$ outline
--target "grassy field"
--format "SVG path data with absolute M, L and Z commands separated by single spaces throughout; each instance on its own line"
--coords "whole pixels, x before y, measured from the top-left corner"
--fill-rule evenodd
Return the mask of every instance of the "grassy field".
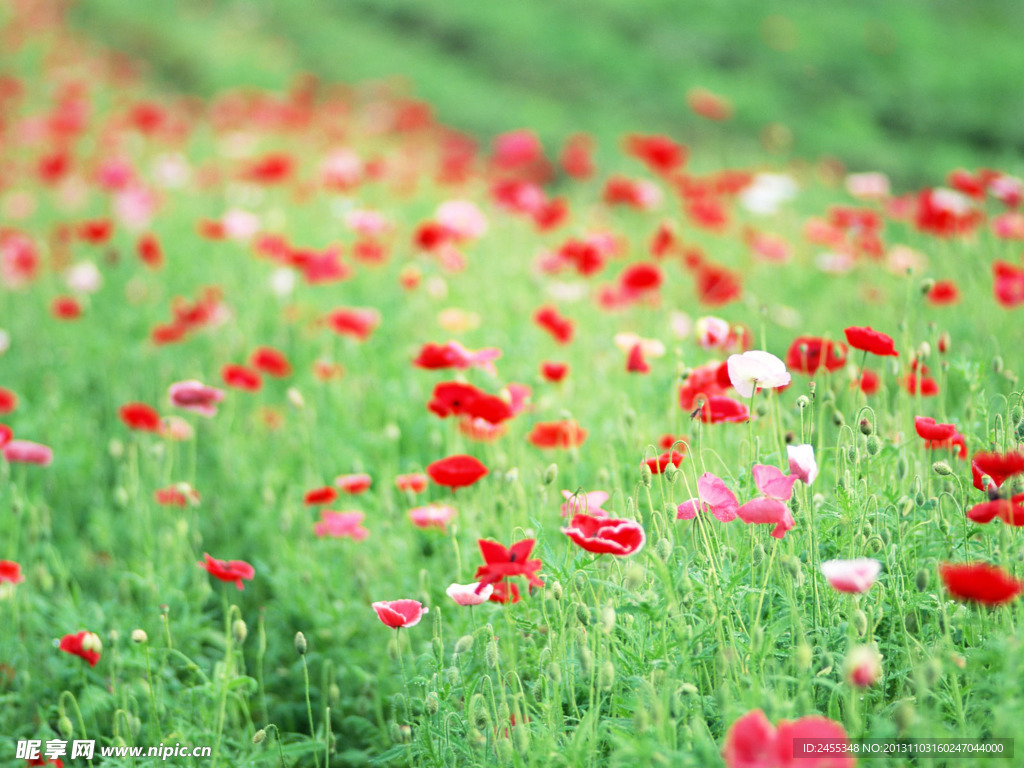
M 802 4 L 775 4 L 770 20 L 743 3 L 711 5 L 676 26 L 677 3 L 435 4 L 393 2 L 337 4 L 132 4 L 95 0 L 73 6 L 68 27 L 49 2 L 8 6 L 0 17 L 0 750 L 5 765 L 30 765 L 18 743 L 95 740 L 94 759 L 63 757 L 64 766 L 115 764 L 98 750 L 134 746 L 210 747 L 210 757 L 129 758 L 137 766 L 842 766 L 853 760 L 793 758 L 791 737 L 1021 739 L 1024 422 L 1019 334 L 1024 293 L 1020 167 L 946 180 L 947 171 L 997 164 L 1021 144 L 1010 60 L 1015 4 L 990 3 L 974 13 L 936 2 L 885 6 L 885 28 L 870 25 L 874 2 L 812 17 Z M 484 139 L 528 126 L 550 152 L 581 128 L 599 139 L 594 176 L 547 181 L 532 146 L 464 155 L 448 130 L 412 110 L 403 87 L 330 85 L 402 72 L 445 122 Z M 729 97 L 737 112 L 729 124 L 700 122 L 683 104 L 695 84 Z M 855 194 L 858 181 L 817 160 L 822 154 L 893 175 L 896 190 Z M 488 474 L 454 491 L 431 465 L 461 454 L 476 458 Z M 692 160 L 673 165 L 671 139 L 646 152 L 621 140 L 632 129 L 690 142 Z M 602 520 L 591 496 L 583 519 L 562 515 L 565 498 L 597 492 L 616 531 L 583 535 Z M 866 558 L 878 572 L 850 587 L 824 563 Z M 406 628 L 374 602 L 413 599 L 430 610 Z M 447 588 L 491 580 L 493 599 L 462 607 Z M 760 148 L 760 131 L 778 121 L 794 138 L 781 154 Z M 818 342 L 844 351 L 832 369 L 801 370 Z M 411 512 L 430 503 L 456 510 L 444 525 L 417 525 Z M 884 334 L 875 355 L 846 330 L 867 325 Z M 246 82 L 269 90 L 260 98 L 223 91 Z M 299 71 L 317 72 L 318 88 L 291 87 Z M 909 764 L 897 757 L 860 760 L 875 767 Z M 815 455 L 816 477 L 790 450 Z M 407 474 L 421 476 L 423 488 L 399 488 Z M 712 401 L 738 418 L 713 418 Z M 515 584 L 519 600 L 493 600 Z M 951 764 L 934 753 L 916 765 Z

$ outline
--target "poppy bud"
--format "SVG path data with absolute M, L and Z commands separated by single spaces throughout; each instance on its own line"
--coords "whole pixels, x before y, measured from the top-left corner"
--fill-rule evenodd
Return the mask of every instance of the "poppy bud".
M 796 650 L 796 660 L 797 668 L 801 671 L 805 671 L 809 670 L 813 662 L 813 649 L 805 643 L 801 643 Z
M 680 686 L 679 691 L 683 696 L 695 696 L 699 694 L 699 690 L 696 686 L 691 683 L 684 683 Z
M 877 435 L 870 435 L 866 444 L 867 453 L 871 456 L 876 456 L 880 451 L 882 447 L 882 443 L 880 439 Z
M 609 634 L 614 630 L 616 619 L 616 611 L 611 603 L 607 603 L 603 608 L 601 612 L 601 629 L 605 634 Z
M 763 562 L 766 553 L 763 546 L 759 541 L 755 545 L 751 554 L 752 561 L 755 566 Z
M 561 680 L 561 674 L 562 670 L 561 665 L 555 662 L 550 662 L 547 667 L 546 672 L 549 679 L 553 684 L 558 684 Z
M 858 457 L 856 449 L 854 446 L 849 446 L 846 451 L 846 456 L 848 461 L 852 463 L 856 462 Z
M 636 412 L 630 408 L 626 408 L 623 412 L 623 419 L 625 426 L 629 429 L 633 428 L 635 424 L 636 420 Z
M 930 344 L 926 341 L 922 341 L 917 351 L 917 355 L 919 359 L 925 358 L 931 355 L 931 350 Z
M 937 461 L 933 463 L 932 468 L 935 473 L 941 476 L 949 476 L 953 474 L 953 472 L 949 464 L 944 461 Z
M 466 654 L 472 649 L 474 642 L 474 637 L 471 635 L 463 635 L 456 643 L 454 649 L 454 653 L 456 656 Z
M 873 426 L 870 420 L 865 417 L 860 420 L 859 425 L 859 429 L 862 434 L 866 436 L 870 436 L 873 432 Z
M 438 637 L 433 637 L 431 641 L 431 647 L 438 665 L 443 664 L 443 654 L 444 648 L 442 640 Z
M 922 295 L 926 295 L 934 289 L 935 285 L 935 280 L 931 278 L 925 278 L 920 282 L 919 286 L 919 290 Z
M 434 690 L 427 693 L 425 700 L 425 709 L 428 715 L 434 716 L 439 710 L 440 704 L 438 695 Z
M 563 587 L 559 581 L 555 581 L 552 585 L 551 592 L 553 599 L 560 601 L 563 596 Z
M 862 637 L 867 633 L 868 621 L 865 613 L 858 608 L 851 617 L 851 623 L 858 635 Z
M 137 644 L 145 644 L 148 640 L 148 636 L 144 629 L 136 629 L 132 631 L 131 637 L 132 641 Z
M 646 576 L 646 570 L 642 565 L 634 564 L 626 571 L 623 584 L 625 588 L 630 591 L 634 591 L 640 588 L 644 581 Z
M 108 444 L 108 452 L 111 457 L 115 459 L 118 459 L 122 457 L 124 453 L 124 444 L 119 438 L 112 438 Z
M 915 613 L 908 613 L 904 619 L 905 630 L 911 634 L 916 634 L 919 628 L 917 618 Z
M 916 713 L 912 702 L 908 701 L 903 701 L 897 707 L 894 714 L 894 718 L 899 730 L 900 735 L 909 732 L 914 726 L 916 719 Z
M 578 653 L 581 672 L 583 676 L 588 678 L 592 675 L 594 668 L 594 659 L 593 654 L 589 647 L 585 645 L 580 645 L 578 649 Z
M 232 633 L 234 641 L 239 645 L 243 645 L 247 637 L 247 626 L 244 620 L 239 618 L 234 621 L 232 625 Z
M 949 351 L 951 344 L 951 338 L 949 333 L 944 331 L 939 337 L 937 345 L 939 353 L 944 354 Z
M 496 742 L 495 746 L 498 759 L 502 764 L 508 764 L 512 762 L 515 754 L 515 750 L 509 738 L 501 738 Z
M 652 471 L 646 462 L 641 465 L 641 482 L 646 488 L 650 488 L 652 484 Z
M 498 705 L 497 712 L 497 719 L 498 723 L 506 723 L 510 721 L 511 713 L 509 706 L 507 702 L 503 702 Z
M 266 738 L 266 730 L 261 728 L 255 732 L 252 738 L 252 744 L 259 744 L 263 742 Z
M 665 466 L 664 475 L 669 484 L 674 484 L 678 481 L 679 472 L 678 468 L 670 462 Z M 669 514 L 675 514 L 675 509 L 673 507 Z
M 300 631 L 296 633 L 294 640 L 294 647 L 296 652 L 301 656 L 305 655 L 308 647 L 306 639 L 303 633 Z
M 552 462 L 546 469 L 543 476 L 544 485 L 551 485 L 557 477 L 558 473 L 558 465 Z
M 756 416 L 762 417 L 766 416 L 768 412 L 768 404 L 765 402 L 760 402 L 755 409 Z
M 660 538 L 655 545 L 655 552 L 662 561 L 667 562 L 672 553 L 672 542 L 667 538 Z
M 1022 421 L 1024 421 L 1024 409 L 1019 405 L 1013 408 L 1010 412 L 1010 422 L 1016 427 L 1021 425 Z
M 997 355 L 992 358 L 992 369 L 994 373 L 1001 373 L 1004 369 L 1004 362 L 1002 356 Z
M 929 582 L 929 570 L 922 568 L 917 571 L 915 578 L 915 585 L 919 592 L 923 592 L 927 589 Z
M 810 406 L 810 399 L 806 395 L 802 395 L 796 399 L 796 403 L 797 407 L 802 410 Z
M 460 685 L 461 680 L 461 674 L 458 667 L 452 666 L 445 669 L 445 677 L 447 684 L 453 687 Z
M 796 578 L 801 572 L 802 567 L 799 558 L 792 555 L 785 555 L 781 561 L 783 567 L 792 577 Z
M 833 422 L 836 427 L 842 427 L 845 423 L 845 419 L 842 413 L 838 411 L 834 411 L 833 416 Z
M 574 603 L 574 608 L 577 619 L 581 625 L 585 626 L 589 625 L 590 617 L 589 609 L 581 603 Z
M 615 676 L 615 668 L 613 664 L 610 660 L 606 660 L 600 667 L 598 673 L 598 685 L 601 690 L 606 692 L 611 690 L 614 684 Z
M 487 645 L 485 649 L 485 660 L 488 666 L 492 668 L 497 668 L 499 661 L 499 650 L 497 641 L 492 639 Z
M 58 730 L 65 739 L 69 739 L 73 733 L 73 726 L 70 720 L 66 715 L 62 715 L 58 721 Z

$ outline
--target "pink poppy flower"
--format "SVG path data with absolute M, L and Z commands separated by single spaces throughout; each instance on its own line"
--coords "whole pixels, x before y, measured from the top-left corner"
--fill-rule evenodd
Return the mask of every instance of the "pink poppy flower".
M 419 623 L 423 615 L 427 613 L 429 609 L 423 606 L 420 602 L 409 599 L 402 599 L 394 601 L 384 601 L 374 602 L 372 606 L 380 619 L 386 626 L 397 629 L 405 627 L 412 627 Z
M 357 541 L 365 540 L 370 532 L 361 526 L 366 514 L 360 511 L 339 512 L 330 510 L 321 510 L 321 520 L 314 525 L 314 535 L 320 538 L 328 537 L 337 538 L 343 538 L 347 537 Z
M 354 474 L 340 475 L 335 480 L 335 485 L 344 492 L 355 495 L 360 494 L 369 489 L 372 483 L 372 479 L 368 474 L 362 473 Z
M 882 658 L 877 649 L 868 645 L 854 647 L 847 656 L 844 665 L 847 678 L 851 684 L 861 688 L 869 687 L 877 682 L 882 672 L 881 664 Z
M 434 527 L 446 532 L 447 524 L 457 513 L 454 507 L 444 505 L 430 504 L 425 506 L 414 508 L 409 511 L 410 518 L 414 525 L 423 529 Z
M 699 510 L 710 511 L 720 522 L 729 522 L 737 517 L 739 506 L 738 501 L 734 493 L 727 487 L 722 479 L 706 471 L 698 480 L 698 488 L 699 498 L 689 500 L 678 506 L 677 511 L 677 519 L 693 519 Z
M 188 380 L 172 384 L 169 389 L 169 396 L 172 404 L 180 408 L 198 413 L 206 417 L 211 417 L 217 414 L 216 404 L 224 399 L 224 391 L 207 386 L 196 380 Z
M 809 444 L 787 446 L 787 451 L 790 474 L 798 479 L 806 485 L 811 485 L 817 477 L 818 471 L 813 446 Z
M 480 583 L 474 583 L 467 585 L 462 585 L 453 583 L 446 590 L 446 594 L 456 602 L 459 606 L 469 606 L 478 605 L 489 600 L 494 589 L 493 584 L 488 584 L 480 588 Z
M 820 716 L 806 716 L 794 722 L 780 721 L 778 728 L 773 727 L 762 710 L 758 709 L 748 713 L 733 723 L 726 736 L 722 752 L 727 768 L 854 768 L 855 758 L 842 754 L 809 755 L 797 754 L 797 740 L 824 739 L 845 743 L 849 740 L 846 733 L 840 724 Z
M 41 466 L 48 466 L 52 463 L 53 453 L 49 447 L 38 443 L 24 440 L 11 440 L 3 446 L 2 451 L 3 458 L 10 463 L 22 463 L 35 464 Z
M 882 564 L 877 560 L 869 558 L 859 558 L 852 560 L 830 560 L 821 563 L 821 571 L 833 588 L 840 592 L 851 593 L 861 593 L 866 591 L 873 585 L 879 574 Z
M 737 510 L 737 514 L 746 524 L 776 524 L 771 536 L 782 539 L 787 531 L 796 524 L 786 502 L 790 499 L 797 477 L 783 475 L 779 468 L 763 465 L 755 465 L 752 469 L 756 487 L 765 495 L 747 502 Z
M 609 498 L 609 494 L 604 491 L 594 491 L 574 496 L 573 492 L 566 490 L 562 490 L 562 494 L 566 501 L 561 507 L 561 513 L 563 517 L 573 514 L 583 513 L 597 517 L 607 517 L 607 512 L 601 507 Z
M 618 556 L 627 556 L 635 554 L 643 548 L 646 536 L 643 527 L 636 521 L 578 514 L 573 517 L 569 526 L 561 529 L 571 540 L 586 551 L 597 554 L 610 554 Z

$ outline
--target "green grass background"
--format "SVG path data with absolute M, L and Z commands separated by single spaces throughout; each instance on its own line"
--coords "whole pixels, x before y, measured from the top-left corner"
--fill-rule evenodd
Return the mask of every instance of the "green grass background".
M 73 20 L 104 42 L 150 63 L 153 75 L 173 87 L 206 95 L 232 85 L 282 87 L 299 71 L 312 71 L 333 82 L 402 77 L 450 124 L 486 139 L 514 127 L 534 127 L 552 149 L 573 130 L 592 132 L 608 153 L 624 131 L 664 131 L 688 142 L 714 166 L 763 156 L 757 145 L 768 125 L 784 125 L 793 139 L 781 152 L 806 159 L 834 155 L 854 170 L 883 169 L 904 185 L 935 183 L 953 166 L 1018 166 L 1024 149 L 1024 89 L 1022 85 L 1024 4 L 1010 0 L 961 3 L 943 0 L 800 2 L 633 0 L 524 0 L 509 2 L 390 0 L 276 0 L 139 3 L 122 0 L 84 0 L 73 7 Z M 736 117 L 727 125 L 708 124 L 690 113 L 684 95 L 699 85 L 733 100 Z

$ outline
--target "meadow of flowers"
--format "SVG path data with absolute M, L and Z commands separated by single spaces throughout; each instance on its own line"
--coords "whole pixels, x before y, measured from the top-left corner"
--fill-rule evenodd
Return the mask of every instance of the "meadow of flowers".
M 1024 297 L 1024 186 L 1019 169 L 956 168 L 924 189 L 895 189 L 883 172 L 851 172 L 832 162 L 718 167 L 695 147 L 639 127 L 609 153 L 580 133 L 551 149 L 515 122 L 488 146 L 438 122 L 430 106 L 378 84 L 342 86 L 305 75 L 284 93 L 237 89 L 207 100 L 159 92 L 123 56 L 88 43 L 65 26 L 59 4 L 18 2 L 7 7 L 0 33 L 0 741 L 4 765 L 86 765 L 59 755 L 14 760 L 16 742 L 91 739 L 102 745 L 210 745 L 213 757 L 179 764 L 229 766 L 474 765 L 854 766 L 850 754 L 795 755 L 794 739 L 1024 738 L 1021 592 L 1024 588 L 1024 402 L 1019 385 Z M 699 88 L 688 96 L 694 121 L 726 121 L 734 108 L 727 97 Z M 915 765 L 975 764 L 979 756 L 917 758 Z M 908 764 L 905 756 L 859 761 L 879 766 Z M 1016 765 L 1007 753 L 981 764 Z

